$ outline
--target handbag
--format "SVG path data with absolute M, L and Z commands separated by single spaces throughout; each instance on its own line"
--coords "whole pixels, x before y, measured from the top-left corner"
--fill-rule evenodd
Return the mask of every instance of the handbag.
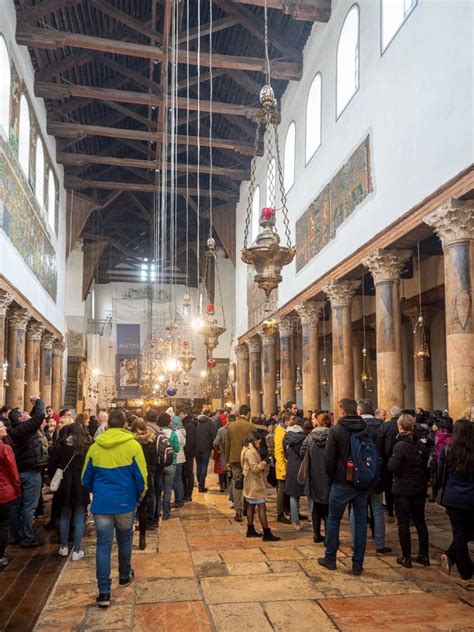
M 64 475 L 64 473 L 76 455 L 74 454 L 63 469 L 57 468 L 53 477 L 50 483 L 50 491 L 54 493 L 54 492 L 58 491 Z
M 298 470 L 297 477 L 297 482 L 302 485 L 305 485 L 309 475 L 310 460 L 309 456 L 310 442 L 312 441 L 312 437 L 308 434 L 308 441 L 307 448 L 300 465 Z

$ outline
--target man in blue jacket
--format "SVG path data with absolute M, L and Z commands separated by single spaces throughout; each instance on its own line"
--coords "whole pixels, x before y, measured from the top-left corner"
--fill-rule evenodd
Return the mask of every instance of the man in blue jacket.
M 134 575 L 131 564 L 134 516 L 136 507 L 147 491 L 147 468 L 142 448 L 132 433 L 122 427 L 126 424 L 126 416 L 123 410 L 118 409 L 111 412 L 108 424 L 109 428 L 97 437 L 94 444 L 90 447 L 87 453 L 82 474 L 82 483 L 94 494 L 91 508 L 94 518 L 97 535 L 96 558 L 96 572 L 99 594 L 96 601 L 99 606 L 107 608 L 110 604 L 111 582 L 110 574 L 112 541 L 115 528 L 118 547 L 119 571 L 119 584 L 125 586 L 133 581 Z

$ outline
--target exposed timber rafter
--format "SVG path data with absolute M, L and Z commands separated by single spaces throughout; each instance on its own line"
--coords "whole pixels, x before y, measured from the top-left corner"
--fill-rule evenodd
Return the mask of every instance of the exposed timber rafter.
M 331 0 L 230 0 L 235 4 L 243 4 L 264 7 L 266 2 L 268 8 L 274 9 L 278 9 L 291 16 L 294 20 L 299 20 L 325 22 L 329 21 L 331 14 Z

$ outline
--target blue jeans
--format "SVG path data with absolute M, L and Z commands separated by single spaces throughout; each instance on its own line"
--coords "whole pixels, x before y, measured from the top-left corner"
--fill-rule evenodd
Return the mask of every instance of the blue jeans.
M 176 464 L 176 470 L 174 479 L 173 488 L 175 496 L 175 505 L 184 505 L 184 493 L 183 470 L 183 463 L 178 463 L 180 464 Z
M 340 523 L 348 502 L 352 504 L 352 511 L 354 515 L 355 526 L 354 531 L 354 552 L 352 558 L 353 565 L 362 567 L 365 554 L 367 531 L 367 516 L 368 492 L 357 489 L 348 485 L 337 483 L 333 483 L 330 488 L 329 501 L 329 512 L 327 521 L 326 540 L 326 548 L 325 557 L 327 561 L 335 563 L 337 551 L 340 543 L 339 539 Z
M 82 540 L 84 533 L 84 520 L 85 506 L 75 506 L 73 515 L 74 533 L 74 552 L 80 552 Z M 68 547 L 68 541 L 70 521 L 72 511 L 72 507 L 68 505 L 69 506 L 62 506 L 59 530 L 61 547 Z
M 379 493 L 369 494 L 369 501 L 371 506 L 374 528 L 374 539 L 377 549 L 381 549 L 385 547 L 385 521 L 383 505 L 383 492 Z M 351 510 L 350 518 L 352 537 L 352 542 L 354 542 L 354 533 L 355 527 L 354 514 Z
M 111 580 L 110 576 L 112 543 L 115 529 L 118 549 L 119 575 L 120 579 L 126 579 L 130 576 L 131 570 L 132 541 L 133 535 L 134 512 L 126 512 L 128 513 L 107 515 L 101 514 L 94 514 L 94 518 L 97 536 L 96 555 L 96 574 L 99 593 L 110 593 L 111 589 Z
M 299 522 L 299 497 L 290 496 L 290 510 L 291 522 L 294 523 Z
M 195 459 L 196 457 L 196 471 L 199 488 L 201 489 L 205 487 L 206 478 L 207 474 L 208 466 L 210 458 L 210 450 L 205 452 L 197 453 Z
M 155 474 L 155 489 L 156 499 L 155 518 L 158 520 L 161 513 L 161 504 L 163 501 L 163 518 L 166 519 L 170 517 L 171 509 L 171 494 L 172 492 L 176 469 L 176 465 L 174 464 L 164 468 Z
M 31 470 L 19 473 L 22 490 L 22 496 L 14 501 L 12 505 L 10 524 L 11 541 L 27 543 L 34 540 L 33 525 L 34 514 L 39 501 L 42 487 L 42 476 L 39 470 Z

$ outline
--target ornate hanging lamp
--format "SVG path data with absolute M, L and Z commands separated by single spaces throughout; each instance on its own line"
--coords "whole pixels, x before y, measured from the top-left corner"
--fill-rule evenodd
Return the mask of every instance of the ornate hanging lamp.
M 280 120 L 277 101 L 271 83 L 270 61 L 268 51 L 268 23 L 267 6 L 265 1 L 264 16 L 264 37 L 266 64 L 266 83 L 260 93 L 261 108 L 257 114 L 257 124 L 254 150 L 251 166 L 251 175 L 244 236 L 244 244 L 241 254 L 242 261 L 254 267 L 255 271 L 254 281 L 265 293 L 268 312 L 271 292 L 282 282 L 281 270 L 294 259 L 296 250 L 291 241 L 288 212 L 278 137 L 278 124 Z M 249 236 L 252 219 L 253 199 L 256 186 L 255 180 L 257 156 L 263 126 L 262 138 L 266 138 L 266 147 L 265 158 L 267 165 L 269 198 L 266 207 L 262 209 L 259 222 L 260 230 L 253 244 L 249 245 Z M 278 191 L 281 201 L 281 206 L 278 210 L 282 216 L 285 231 L 286 245 L 282 245 L 280 236 L 276 227 L 277 211 L 276 195 Z
M 373 389 L 370 388 L 370 385 L 373 379 L 371 374 L 370 365 L 368 357 L 367 347 L 366 340 L 366 328 L 365 305 L 365 298 L 364 275 L 362 278 L 362 314 L 363 336 L 362 361 L 362 370 L 360 378 L 363 384 L 364 391 L 365 390 L 369 389 L 370 393 Z
M 323 334 L 323 354 L 321 374 L 320 385 L 322 388 L 324 397 L 327 398 L 328 396 L 328 390 L 330 382 L 328 375 L 327 369 L 326 346 L 326 324 L 325 311 L 323 308 L 322 312 Z
M 425 359 L 430 357 L 424 326 L 424 322 L 422 314 L 422 310 L 421 281 L 420 251 L 420 245 L 418 240 L 417 245 L 417 254 L 418 276 L 419 311 L 418 318 L 414 329 L 415 343 L 415 349 L 414 356 L 420 359 L 423 364 Z

